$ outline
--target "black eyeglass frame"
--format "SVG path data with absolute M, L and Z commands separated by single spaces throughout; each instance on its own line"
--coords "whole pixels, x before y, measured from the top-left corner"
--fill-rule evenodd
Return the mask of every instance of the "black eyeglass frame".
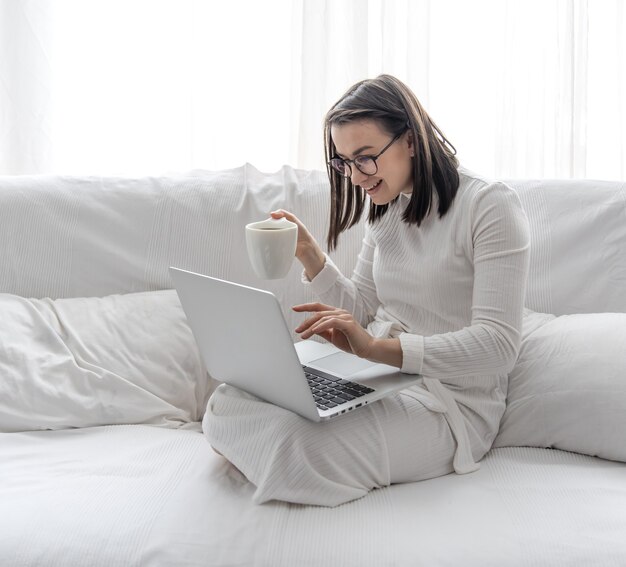
M 351 163 L 362 173 L 369 176 L 377 174 L 378 168 L 377 159 L 395 142 L 407 131 L 405 129 L 394 137 L 377 155 L 370 155 L 364 154 L 355 156 L 355 158 L 348 160 L 336 156 L 332 158 L 327 164 L 332 168 L 340 175 L 345 178 L 350 178 L 352 175 L 352 170 Z M 375 169 L 371 174 L 362 170 L 356 162 L 360 158 L 365 158 L 370 159 L 374 162 Z M 335 161 L 339 161 L 347 166 L 348 174 L 343 173 L 337 169 L 333 163 Z

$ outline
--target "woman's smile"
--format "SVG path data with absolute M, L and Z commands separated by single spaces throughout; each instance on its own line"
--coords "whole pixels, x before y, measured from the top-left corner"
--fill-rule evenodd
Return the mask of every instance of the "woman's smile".
M 382 182 L 382 178 L 372 184 L 364 184 L 361 186 L 368 194 L 369 195 L 376 193 Z

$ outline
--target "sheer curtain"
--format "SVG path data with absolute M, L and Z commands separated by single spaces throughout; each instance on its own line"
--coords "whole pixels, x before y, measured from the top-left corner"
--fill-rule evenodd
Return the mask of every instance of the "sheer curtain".
M 268 172 L 287 164 L 304 168 L 323 168 L 322 119 L 327 109 L 353 82 L 385 72 L 393 74 L 408 83 L 455 146 L 464 165 L 493 177 L 588 177 L 626 180 L 626 17 L 622 0 L 267 0 L 0 0 L 0 173 L 155 174 L 193 169 L 221 169 L 249 162 Z

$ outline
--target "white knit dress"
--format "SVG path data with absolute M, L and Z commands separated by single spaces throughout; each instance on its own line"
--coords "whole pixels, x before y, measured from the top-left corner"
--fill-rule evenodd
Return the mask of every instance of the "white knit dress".
M 529 260 L 529 224 L 516 193 L 506 185 L 488 181 L 460 167 L 460 190 L 444 218 L 438 217 L 436 193 L 431 212 L 418 228 L 400 220 L 411 195 L 403 194 L 389 208 L 383 218 L 368 227 L 351 280 L 342 275 L 327 256 L 323 270 L 309 283 L 321 302 L 349 310 L 375 337 L 399 337 L 402 347 L 404 372 L 423 374 L 424 380 L 417 386 L 327 422 L 315 423 L 224 384 L 210 398 L 202 427 L 210 443 L 244 473 L 256 487 L 255 499 L 258 503 L 274 499 L 300 503 L 333 506 L 364 496 L 371 489 L 395 483 L 421 480 L 453 472 L 470 473 L 493 444 L 505 406 L 508 375 L 516 360 L 520 343 L 523 307 Z

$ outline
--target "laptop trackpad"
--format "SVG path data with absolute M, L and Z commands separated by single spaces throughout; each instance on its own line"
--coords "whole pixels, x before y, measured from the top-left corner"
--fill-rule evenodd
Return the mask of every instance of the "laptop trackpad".
M 327 356 L 310 362 L 309 365 L 324 371 L 340 375 L 350 375 L 370 367 L 376 364 L 351 354 L 339 352 Z

